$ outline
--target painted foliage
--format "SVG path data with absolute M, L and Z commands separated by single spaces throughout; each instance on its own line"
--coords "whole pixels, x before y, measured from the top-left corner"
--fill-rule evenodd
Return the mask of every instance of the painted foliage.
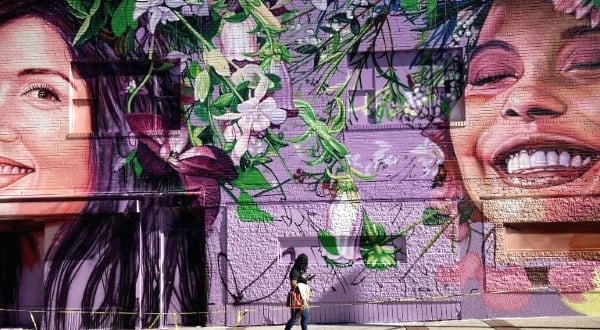
M 3 327 L 30 324 L 48 329 L 153 327 L 170 323 L 191 325 L 283 323 L 285 316 L 281 311 L 291 262 L 300 253 L 308 254 L 314 272 L 312 317 L 323 322 L 392 322 L 467 317 L 562 315 L 598 313 L 598 192 L 596 126 L 600 4 L 591 0 L 518 1 L 506 0 L 406 1 L 166 0 L 31 0 L 0 2 L 1 103 L 6 110 L 0 134 L 1 240 L 0 323 Z M 353 316 L 339 308 L 351 304 Z

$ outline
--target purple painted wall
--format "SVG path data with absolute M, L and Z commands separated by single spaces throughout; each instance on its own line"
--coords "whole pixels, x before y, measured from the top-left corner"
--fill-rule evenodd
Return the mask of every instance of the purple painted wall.
M 290 287 L 288 277 L 294 259 L 302 253 L 308 256 L 311 290 L 311 323 L 376 323 L 475 318 L 597 314 L 600 245 L 597 122 L 600 41 L 597 31 L 600 13 L 595 1 L 434 1 L 326 1 L 244 0 L 236 1 L 30 0 L 0 2 L 0 99 L 4 114 L 0 125 L 0 326 L 40 327 L 45 329 L 158 327 L 164 325 L 257 325 L 286 323 L 290 310 L 282 305 Z

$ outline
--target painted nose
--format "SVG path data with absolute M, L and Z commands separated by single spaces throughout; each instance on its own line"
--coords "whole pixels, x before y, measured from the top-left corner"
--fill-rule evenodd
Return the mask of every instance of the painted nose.
M 503 107 L 501 115 L 505 120 L 519 120 L 529 122 L 542 119 L 556 118 L 566 113 L 567 109 L 567 105 L 559 98 L 547 90 L 536 88 L 523 87 L 513 91 L 508 97 Z

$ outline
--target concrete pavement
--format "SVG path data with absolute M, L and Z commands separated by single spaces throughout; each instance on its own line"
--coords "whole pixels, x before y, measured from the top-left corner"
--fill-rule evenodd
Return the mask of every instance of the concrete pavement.
M 544 329 L 567 330 L 600 329 L 600 316 L 570 316 L 568 317 L 551 317 L 529 318 L 499 319 L 477 320 L 460 320 L 425 322 L 412 322 L 393 324 L 309 324 L 309 330 L 481 330 L 486 329 L 509 330 L 535 330 Z M 283 330 L 283 325 L 271 325 L 269 326 L 231 327 L 188 327 L 166 328 L 170 330 L 174 329 L 181 330 L 201 329 L 208 330 Z M 300 330 L 299 325 L 296 325 L 293 330 Z

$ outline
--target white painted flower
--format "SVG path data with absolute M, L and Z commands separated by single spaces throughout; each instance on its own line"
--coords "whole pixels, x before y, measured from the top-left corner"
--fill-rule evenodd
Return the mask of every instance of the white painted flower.
M 168 22 L 177 21 L 178 18 L 169 6 L 165 4 L 165 0 L 149 0 L 145 1 L 137 0 L 135 6 L 133 16 L 134 20 L 136 20 L 141 16 L 147 12 L 149 13 L 149 30 L 153 35 L 159 22 L 165 24 Z
M 423 172 L 422 177 L 432 179 L 436 176 L 439 170 L 439 166 L 444 163 L 445 156 L 441 148 L 435 143 L 429 139 L 425 139 L 424 143 L 422 145 L 418 146 L 411 151 L 412 154 L 416 156 L 417 160 L 421 162 L 423 168 Z
M 264 139 L 252 135 L 249 142 L 248 151 L 250 155 L 257 155 L 265 152 L 267 148 L 267 144 L 264 140 Z
M 360 258 L 360 236 L 362 228 L 362 208 L 358 201 L 359 196 L 355 189 L 338 189 L 336 197 L 330 206 L 327 219 L 325 230 L 335 238 L 337 254 L 331 252 L 331 249 L 322 248 L 322 256 L 339 266 L 349 266 Z
M 256 35 L 252 31 L 256 28 L 257 24 L 252 17 L 250 17 L 241 23 L 235 23 L 224 21 L 219 39 L 221 52 L 226 56 L 228 60 L 245 61 L 255 61 L 256 59 L 245 54 L 256 53 L 259 49 Z
M 238 105 L 238 113 L 228 113 L 213 117 L 218 120 L 231 121 L 237 121 L 225 127 L 224 136 L 229 143 L 235 141 L 235 145 L 231 155 L 232 159 L 237 166 L 243 154 L 248 150 L 251 136 L 253 132 L 256 133 L 264 131 L 272 125 L 281 125 L 285 120 L 287 115 L 286 111 L 278 108 L 274 98 L 268 97 L 261 101 L 260 97 L 254 97 Z
M 352 152 L 347 157 L 350 166 L 357 169 L 361 170 L 363 174 L 372 175 L 390 173 L 397 174 L 397 168 L 391 170 L 391 167 L 398 165 L 400 162 L 400 157 L 394 153 L 394 149 L 392 145 L 386 141 L 380 140 L 376 140 L 372 142 L 370 140 L 367 150 L 372 150 L 372 145 L 374 144 L 376 149 L 370 156 L 365 154 L 366 158 L 359 152 Z
M 254 64 L 249 64 L 234 72 L 231 77 L 231 81 L 236 85 L 238 85 L 244 82 L 249 82 L 248 87 L 254 90 L 254 96 L 261 98 L 265 96 L 267 92 L 269 84 L 269 80 L 258 65 Z

